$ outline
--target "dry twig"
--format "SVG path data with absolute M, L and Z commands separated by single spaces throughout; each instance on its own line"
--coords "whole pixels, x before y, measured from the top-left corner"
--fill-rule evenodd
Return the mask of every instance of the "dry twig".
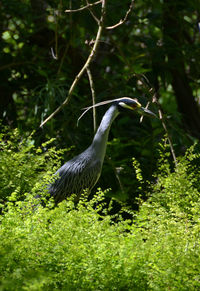
M 94 19 L 97 23 L 99 26 L 99 20 L 96 16 L 92 10 L 90 6 L 89 5 L 88 9 L 90 13 Z M 86 0 L 87 5 L 91 4 L 87 1 L 89 0 Z
M 58 113 L 64 106 L 68 104 L 71 98 L 73 92 L 79 80 L 90 64 L 94 57 L 96 53 L 101 35 L 102 33 L 105 15 L 106 9 L 106 0 L 102 0 L 101 2 L 102 4 L 101 13 L 101 17 L 99 23 L 99 25 L 95 41 L 91 51 L 89 55 L 87 60 L 82 68 L 75 78 L 69 90 L 68 95 L 62 104 L 48 117 L 41 123 L 40 127 L 41 127 Z
M 64 11 L 67 13 L 69 13 L 82 11 L 91 7 L 99 4 L 103 2 L 104 1 L 100 0 L 99 1 L 92 3 L 88 3 L 87 5 L 77 9 L 71 10 L 73 9 L 67 10 Z
M 148 84 L 149 88 L 150 87 L 149 93 L 152 94 L 152 99 L 150 103 L 149 101 L 147 104 L 145 108 L 149 109 L 148 108 L 151 102 L 154 103 L 156 104 L 158 108 L 159 118 L 161 121 L 163 127 L 165 131 L 169 144 L 171 152 L 175 165 L 176 167 L 177 165 L 177 161 L 173 145 L 171 137 L 167 127 L 165 117 L 161 106 L 158 100 L 159 99 L 158 96 L 159 93 L 154 90 L 149 81 L 146 77 L 147 76 L 142 75 L 141 74 L 142 78 L 144 78 L 145 82 L 139 77 L 139 79 L 137 75 L 137 77 L 142 83 L 146 88 Z M 140 118 L 140 122 L 142 122 L 143 116 Z
M 125 17 L 122 19 L 116 24 L 115 25 L 106 27 L 107 30 L 110 30 L 115 28 L 123 24 L 127 19 L 132 10 L 134 4 L 134 0 L 132 0 L 128 10 L 127 11 Z
M 92 96 L 92 104 L 94 105 L 96 102 L 96 97 L 94 85 L 93 79 L 90 68 L 89 69 L 89 65 L 87 68 L 87 72 L 90 85 L 91 92 Z M 93 107 L 93 122 L 94 132 L 96 132 L 96 107 Z
M 159 118 L 161 120 L 162 124 L 163 127 L 166 133 L 166 134 L 169 144 L 171 152 L 175 165 L 176 167 L 177 165 L 177 161 L 173 145 L 171 137 L 167 127 L 166 122 L 162 108 L 159 102 L 158 101 L 158 93 L 155 93 L 153 96 L 153 102 L 157 104 L 158 108 Z

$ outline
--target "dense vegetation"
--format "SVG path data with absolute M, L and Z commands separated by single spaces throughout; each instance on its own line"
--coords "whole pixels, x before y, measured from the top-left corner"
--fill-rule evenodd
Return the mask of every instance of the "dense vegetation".
M 160 158 L 156 175 L 157 181 L 150 184 L 151 190 L 146 201 L 138 198 L 139 211 L 131 211 L 127 206 L 123 206 L 120 212 L 111 215 L 113 200 L 107 205 L 104 198 L 106 194 L 100 189 L 89 202 L 84 196 L 76 207 L 71 199 L 61 202 L 58 207 L 54 207 L 53 200 L 46 199 L 46 194 L 44 190 L 44 182 L 50 178 L 43 165 L 47 156 L 51 165 L 59 159 L 53 148 L 48 150 L 48 154 L 30 144 L 30 140 L 19 145 L 17 154 L 15 146 L 11 150 L 11 145 L 17 141 L 16 131 L 11 143 L 7 139 L 7 148 L 1 155 L 8 168 L 13 168 L 9 176 L 6 172 L 1 178 L 1 195 L 8 193 L 8 202 L 3 205 L 0 230 L 1 241 L 0 246 L 1 261 L 0 265 L 1 289 L 6 290 L 147 290 L 197 290 L 200 286 L 199 274 L 200 270 L 200 222 L 199 218 L 200 204 L 200 188 L 199 184 L 200 172 L 198 166 L 200 155 L 194 153 L 195 149 L 191 147 L 179 161 L 175 171 L 170 171 L 167 148 L 160 147 Z M 144 180 L 138 164 L 134 159 L 134 167 L 141 191 Z M 43 205 L 37 205 L 35 197 L 38 192 L 43 198 Z M 33 167 L 26 166 L 34 152 L 34 163 Z M 124 211 L 131 215 L 131 219 L 123 219 Z M 1 170 L 5 168 L 5 163 L 1 163 Z M 36 171 L 38 178 L 37 184 L 35 179 Z M 11 190 L 9 194 L 7 184 Z
M 87 5 L 89 1 L 53 0 L 2 0 L 0 14 L 1 41 L 0 46 L 0 129 L 0 220 L 0 290 L 172 290 L 200 290 L 200 219 L 200 170 L 199 141 L 200 135 L 199 86 L 200 82 L 199 31 L 199 1 L 163 0 L 138 0 L 133 3 L 132 10 L 125 21 L 115 28 L 108 28 L 124 18 L 129 9 L 131 0 L 107 0 L 104 25 L 98 47 L 89 67 L 94 84 L 92 88 L 86 70 L 78 81 L 67 105 L 40 129 L 39 124 L 64 101 L 76 76 L 85 63 L 95 41 L 101 15 L 101 3 L 77 12 L 65 13 L 65 9 L 78 9 Z M 84 150 L 91 142 L 94 132 L 93 127 L 94 117 L 89 113 L 82 118 L 77 129 L 76 123 L 82 108 L 92 104 L 92 89 L 95 91 L 95 102 L 125 96 L 136 97 L 145 106 L 150 101 L 150 109 L 163 118 L 151 120 L 145 118 L 141 124 L 137 116 L 122 114 L 114 123 L 111 129 L 105 161 L 101 178 L 89 198 L 84 193 L 78 205 L 74 205 L 72 197 L 56 206 L 45 189 L 53 174 L 62 163 Z M 97 125 L 107 107 L 104 106 L 97 109 Z

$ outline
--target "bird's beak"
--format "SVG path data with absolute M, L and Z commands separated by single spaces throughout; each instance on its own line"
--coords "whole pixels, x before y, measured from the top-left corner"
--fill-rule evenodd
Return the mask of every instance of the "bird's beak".
M 155 114 L 151 111 L 141 106 L 142 107 L 137 108 L 137 112 L 142 115 L 154 117 L 157 117 L 156 114 Z

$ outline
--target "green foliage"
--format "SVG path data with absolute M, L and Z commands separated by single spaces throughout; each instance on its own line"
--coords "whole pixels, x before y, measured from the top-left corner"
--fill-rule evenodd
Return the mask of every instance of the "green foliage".
M 159 163 L 160 164 L 158 169 L 159 171 L 157 181 L 153 188 L 153 193 L 149 199 L 156 208 L 167 210 L 174 217 L 184 217 L 189 220 L 194 214 L 199 212 L 200 198 L 199 194 L 200 192 L 200 187 L 199 183 L 200 179 L 200 169 L 199 171 L 200 154 L 195 152 L 195 146 L 193 146 L 187 150 L 184 157 L 178 158 L 177 165 L 173 171 L 172 170 L 167 158 L 168 153 L 162 156 Z
M 8 198 L 15 201 L 24 197 L 27 193 L 32 192 L 34 187 L 36 193 L 39 189 L 36 190 L 37 186 L 37 182 L 43 179 L 44 182 L 44 173 L 49 175 L 55 172 L 55 169 L 59 168 L 60 162 L 60 154 L 64 151 L 62 150 L 56 151 L 55 147 L 50 147 L 54 139 L 52 139 L 45 143 L 43 143 L 41 147 L 35 147 L 33 137 L 29 136 L 28 138 L 22 137 L 17 129 L 12 131 L 2 133 L 0 137 L 0 198 L 2 202 Z
M 200 173 L 198 167 L 200 155 L 195 153 L 195 147 L 188 150 L 185 156 L 178 160 L 177 166 L 174 171 L 168 161 L 168 153 L 164 146 L 161 151 L 159 165 L 155 183 L 151 186 L 151 190 L 148 198 L 145 202 L 140 199 L 140 206 L 139 211 L 134 213 L 132 220 L 124 220 L 120 214 L 109 215 L 112 205 L 106 206 L 104 202 L 104 197 L 107 193 L 99 190 L 89 202 L 83 195 L 78 205 L 74 205 L 73 198 L 62 202 L 55 208 L 48 202 L 46 206 L 38 205 L 37 208 L 33 208 L 35 192 L 34 188 L 24 200 L 16 199 L 8 201 L 1 216 L 0 233 L 1 238 L 0 247 L 0 272 L 1 290 L 93 290 L 198 290 L 200 286 L 200 239 L 199 235 L 200 229 L 199 211 L 200 207 L 200 191 L 199 187 Z M 40 164 L 44 154 L 27 142 L 16 144 L 16 131 L 12 143 L 7 141 L 6 150 L 10 149 L 10 155 L 14 157 L 14 153 L 19 155 L 20 159 L 28 163 L 28 157 L 34 148 L 35 163 Z M 36 167 L 25 168 L 24 162 L 19 164 L 14 162 L 12 166 L 15 173 L 26 171 L 30 174 L 25 178 L 30 182 L 26 189 L 30 189 L 37 182 L 37 186 L 40 192 L 43 185 L 40 172 L 36 178 Z M 134 157 L 133 162 L 141 193 L 144 180 L 140 166 Z M 50 150 L 48 158 L 58 157 L 55 150 Z M 12 178 L 17 189 L 19 180 Z M 10 178 L 4 175 L 4 183 L 8 182 Z

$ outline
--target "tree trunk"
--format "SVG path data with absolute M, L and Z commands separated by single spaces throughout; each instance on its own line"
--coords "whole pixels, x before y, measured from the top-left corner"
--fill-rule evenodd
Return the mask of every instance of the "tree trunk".
M 171 74 L 172 78 L 172 86 L 175 93 L 179 111 L 182 115 L 182 119 L 185 126 L 188 132 L 195 137 L 200 138 L 200 114 L 198 106 L 195 101 L 186 71 L 185 67 L 184 56 L 182 51 L 182 47 L 184 39 L 183 32 L 183 19 L 180 13 L 181 8 L 183 4 L 182 1 L 164 0 L 163 9 L 163 35 L 166 54 L 168 58 L 168 62 L 169 70 Z

